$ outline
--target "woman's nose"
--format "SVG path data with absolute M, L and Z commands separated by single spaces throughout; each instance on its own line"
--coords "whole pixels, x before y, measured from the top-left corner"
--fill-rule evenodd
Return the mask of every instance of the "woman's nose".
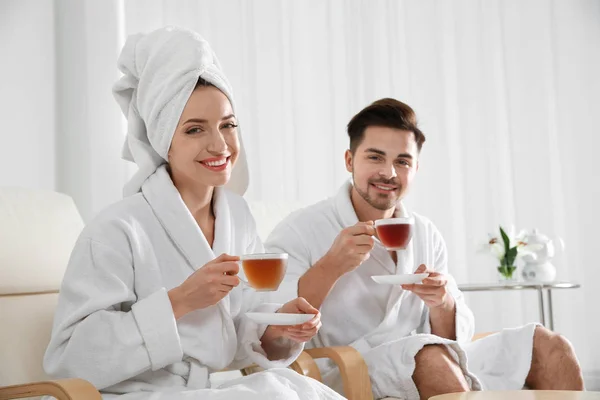
M 221 154 L 226 152 L 227 148 L 227 144 L 223 136 L 219 130 L 215 130 L 211 135 L 211 140 L 208 146 L 208 151 L 217 154 Z

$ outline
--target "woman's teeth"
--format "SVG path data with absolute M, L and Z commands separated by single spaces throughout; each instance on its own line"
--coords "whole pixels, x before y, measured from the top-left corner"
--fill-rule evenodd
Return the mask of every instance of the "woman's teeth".
M 214 167 L 220 166 L 226 163 L 227 161 L 227 159 L 221 159 L 223 160 L 213 161 L 208 161 L 204 163 L 209 166 Z

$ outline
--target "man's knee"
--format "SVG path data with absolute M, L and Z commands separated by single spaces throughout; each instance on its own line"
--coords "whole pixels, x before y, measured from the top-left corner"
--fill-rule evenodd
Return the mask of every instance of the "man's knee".
M 429 364 L 434 363 L 444 363 L 450 356 L 447 348 L 443 345 L 426 345 L 418 352 L 415 358 L 417 363 L 421 362 Z
M 564 337 L 545 328 L 537 326 L 534 335 L 532 366 L 526 381 L 527 386 L 536 389 L 549 389 L 584 390 L 583 379 L 580 366 L 571 343 Z
M 553 358 L 569 357 L 574 355 L 573 347 L 569 341 L 563 336 L 540 326 L 537 326 L 534 335 L 533 349 L 536 356 L 546 359 Z
M 454 392 L 465 391 L 469 391 L 469 386 L 462 370 L 451 355 L 446 346 L 442 345 L 426 345 L 417 354 L 415 358 L 416 365 L 413 377 L 418 387 L 423 380 L 429 380 L 430 384 L 433 376 L 435 380 L 441 382 Z

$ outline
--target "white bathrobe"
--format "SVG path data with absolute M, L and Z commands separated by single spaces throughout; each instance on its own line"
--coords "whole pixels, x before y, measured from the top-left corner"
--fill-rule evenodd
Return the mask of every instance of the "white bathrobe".
M 377 241 L 368 259 L 355 270 L 341 277 L 328 295 L 321 308 L 323 327 L 309 345 L 315 347 L 350 345 L 360 351 L 368 365 L 375 397 L 380 398 L 388 396 L 418 400 L 419 395 L 412 379 L 415 365 L 414 356 L 425 344 L 445 344 L 460 365 L 472 390 L 522 388 L 530 366 L 534 325 L 529 325 L 521 329 L 510 330 L 470 344 L 474 329 L 474 318 L 454 280 L 449 276 L 448 288 L 456 303 L 456 342 L 431 335 L 428 309 L 419 297 L 397 286 L 376 284 L 370 277 L 375 275 L 412 273 L 421 263 L 441 273 L 448 274 L 446 243 L 433 223 L 426 218 L 413 213 L 415 218 L 414 235 L 407 249 L 397 252 L 398 263 L 394 263 L 387 250 Z M 278 301 L 298 297 L 298 279 L 327 252 L 342 229 L 356 224 L 358 220 L 350 199 L 351 182 L 344 184 L 336 196 L 291 214 L 274 229 L 265 243 L 268 251 L 289 253 L 286 279 L 272 298 Z M 324 382 L 340 391 L 341 381 L 337 369 L 329 363 L 324 365 Z M 406 211 L 400 206 L 399 214 Z
M 126 198 L 103 212 L 85 228 L 75 246 L 62 285 L 51 338 L 44 360 L 44 368 L 49 375 L 59 378 L 76 377 L 88 380 L 103 392 L 103 398 L 144 399 L 338 399 L 339 395 L 316 381 L 284 368 L 298 356 L 304 347 L 299 344 L 290 345 L 287 358 L 273 361 L 267 359 L 259 341 L 266 327 L 257 325 L 244 316 L 246 310 L 276 311 L 279 305 L 263 303 L 257 293 L 240 285 L 214 306 L 192 312 L 176 321 L 167 294 L 168 290 L 180 284 L 196 270 L 223 253 L 237 255 L 264 251 L 255 229 L 255 223 L 243 198 L 224 189 L 215 188 L 214 211 L 216 215 L 214 244 L 211 248 L 179 195 L 163 165 L 145 181 L 140 193 Z M 224 384 L 221 389 L 209 389 L 209 373 L 226 368 L 241 368 L 255 362 L 265 368 L 280 368 L 252 375 Z

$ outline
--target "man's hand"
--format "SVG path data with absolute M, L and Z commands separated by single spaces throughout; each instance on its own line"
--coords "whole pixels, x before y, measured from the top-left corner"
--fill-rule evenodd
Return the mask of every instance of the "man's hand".
M 430 270 L 422 263 L 414 273 L 429 273 L 429 276 L 423 280 L 421 284 L 416 284 L 402 285 L 403 289 L 413 292 L 424 301 L 425 305 L 429 308 L 430 315 L 431 333 L 435 335 L 453 340 L 456 340 L 456 329 L 455 324 L 456 304 L 453 296 L 449 294 L 447 288 L 448 278 L 443 274 Z
M 355 269 L 363 262 L 368 259 L 374 244 L 375 229 L 372 221 L 360 222 L 355 225 L 342 230 L 335 240 L 328 252 L 309 269 L 300 279 L 298 283 L 298 294 L 303 297 L 316 308 L 320 308 L 323 302 L 339 278 L 345 274 Z
M 360 222 L 355 225 L 342 230 L 335 240 L 330 249 L 322 259 L 328 267 L 335 270 L 338 276 L 340 276 L 357 268 L 363 262 L 368 259 L 374 244 L 375 227 L 372 221 Z
M 429 273 L 429 276 L 423 280 L 421 284 L 412 284 L 402 285 L 403 289 L 413 292 L 424 301 L 429 309 L 454 305 L 454 301 L 451 295 L 449 295 L 446 286 L 448 281 L 445 275 L 434 271 L 427 268 L 425 264 L 421 264 L 414 273 Z

